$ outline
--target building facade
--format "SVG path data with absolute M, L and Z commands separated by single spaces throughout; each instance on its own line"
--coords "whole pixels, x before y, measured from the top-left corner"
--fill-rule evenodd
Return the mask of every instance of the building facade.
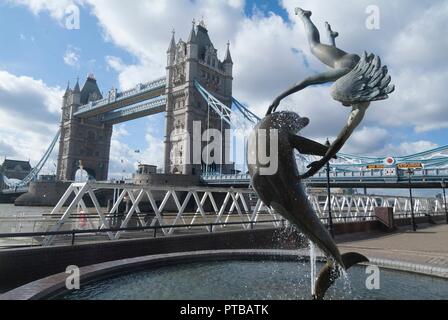
M 180 39 L 176 42 L 174 32 L 167 53 L 167 83 L 166 90 L 167 100 L 165 146 L 165 173 L 172 174 L 198 175 L 205 170 L 207 164 L 202 157 L 198 157 L 198 153 L 205 148 L 208 142 L 202 142 L 200 150 L 194 149 L 193 140 L 194 126 L 196 122 L 196 133 L 200 130 L 201 134 L 207 129 L 226 130 L 229 126 L 215 113 L 210 111 L 207 103 L 195 87 L 194 81 L 198 81 L 208 91 L 227 106 L 231 108 L 232 100 L 233 63 L 229 47 L 223 60 L 219 60 L 218 53 L 210 39 L 206 25 L 202 22 L 197 26 L 193 25 L 187 42 Z M 218 164 L 209 164 L 222 172 L 230 170 L 226 166 Z M 225 163 L 225 153 L 220 154 L 221 163 Z M 222 142 L 225 149 L 229 141 L 224 138 Z M 201 125 L 199 130 L 197 126 L 199 122 Z
M 3 163 L 0 167 L 0 175 L 3 175 L 9 179 L 23 180 L 23 179 L 29 175 L 32 169 L 31 165 L 29 161 L 19 161 L 15 160 L 5 159 Z

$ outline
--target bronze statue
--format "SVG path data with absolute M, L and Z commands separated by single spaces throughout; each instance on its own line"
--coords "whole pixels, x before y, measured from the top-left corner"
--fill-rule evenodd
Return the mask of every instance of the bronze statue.
M 341 254 L 330 234 L 317 216 L 302 186 L 302 180 L 312 176 L 337 154 L 362 120 L 371 101 L 387 99 L 389 94 L 396 88 L 390 85 L 391 79 L 386 66 L 382 67 L 380 59 L 376 56 L 364 54 L 362 57 L 344 52 L 335 46 L 335 40 L 338 35 L 327 22 L 326 26 L 332 45 L 321 44 L 319 32 L 311 20 L 311 12 L 297 8 L 295 13 L 302 18 L 307 31 L 312 53 L 333 70 L 306 79 L 280 95 L 270 107 L 265 118 L 256 126 L 248 140 L 248 164 L 253 186 L 262 201 L 284 217 L 297 227 L 331 259 L 321 272 L 315 288 L 316 299 L 323 299 L 327 290 L 340 275 L 339 266 L 347 270 L 355 264 L 369 261 L 366 257 L 356 253 Z M 301 130 L 309 124 L 309 119 L 292 112 L 275 112 L 281 101 L 288 96 L 312 85 L 320 84 L 335 81 L 332 91 L 333 98 L 346 106 L 351 106 L 352 110 L 347 124 L 342 130 L 335 142 L 329 147 L 298 135 Z M 277 171 L 272 174 L 265 174 L 268 164 L 259 156 L 272 148 L 272 141 L 278 142 L 278 156 Z M 310 165 L 310 170 L 303 175 L 299 174 L 295 153 L 296 149 L 301 154 L 321 156 L 321 160 Z M 274 134 L 277 140 L 271 139 Z M 259 144 L 263 138 L 265 143 Z
M 281 101 L 285 98 L 310 86 L 332 82 L 335 82 L 332 91 L 332 95 L 335 100 L 339 101 L 345 106 L 352 108 L 347 124 L 342 130 L 327 152 L 320 161 L 313 163 L 309 166 L 310 170 L 302 176 L 302 179 L 311 177 L 324 167 L 326 163 L 338 153 L 363 119 L 371 101 L 384 100 L 396 89 L 390 84 L 391 78 L 388 74 L 388 68 L 381 65 L 380 57 L 364 53 L 361 58 L 355 54 L 349 54 L 335 46 L 335 39 L 339 34 L 331 30 L 331 26 L 326 22 L 326 26 L 332 45 L 321 44 L 320 35 L 318 30 L 311 20 L 311 12 L 296 7 L 296 13 L 303 21 L 307 33 L 312 54 L 332 69 L 326 72 L 308 78 L 298 83 L 276 98 L 269 108 L 267 115 L 275 112 Z
M 346 270 L 358 263 L 369 261 L 363 256 L 353 253 L 341 255 L 335 243 L 327 230 L 315 212 L 302 186 L 295 155 L 295 149 L 302 154 L 322 156 L 328 153 L 328 147 L 298 135 L 299 131 L 307 126 L 309 122 L 309 118 L 302 118 L 294 112 L 276 112 L 264 118 L 255 128 L 249 137 L 248 146 L 248 165 L 253 187 L 265 205 L 269 206 L 297 227 L 328 256 L 335 260 L 338 264 Z M 260 139 L 270 142 L 273 131 L 278 139 L 278 166 L 274 175 L 263 174 L 263 169 L 269 165 L 260 160 Z M 322 299 L 326 291 L 336 278 L 332 277 L 340 272 L 331 260 L 324 269 L 316 286 L 316 299 Z M 272 147 L 267 145 L 268 150 Z

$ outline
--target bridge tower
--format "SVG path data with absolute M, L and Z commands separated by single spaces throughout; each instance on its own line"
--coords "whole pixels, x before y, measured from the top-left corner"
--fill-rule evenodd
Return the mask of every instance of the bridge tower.
M 201 97 L 194 84 L 196 80 L 224 104 L 231 108 L 232 100 L 233 63 L 228 45 L 226 55 L 222 61 L 218 57 L 218 53 L 210 39 L 205 23 L 202 21 L 196 26 L 194 22 L 187 43 L 181 39 L 176 43 L 174 31 L 167 53 L 167 83 L 166 90 L 167 100 L 165 146 L 165 173 L 170 174 L 198 175 L 207 168 L 204 163 L 193 154 L 193 140 L 193 129 L 194 123 L 201 122 L 201 134 L 208 128 L 220 130 L 230 128 L 218 115 L 209 110 L 207 102 Z M 213 169 L 227 174 L 232 166 L 226 165 L 212 165 Z M 229 148 L 226 139 L 223 133 L 223 148 Z M 225 152 L 220 155 L 216 155 L 217 159 L 221 157 L 224 164 Z M 202 142 L 202 151 L 205 147 L 207 142 Z
M 102 95 L 99 89 L 95 77 L 90 74 L 81 90 L 78 81 L 73 89 L 67 88 L 63 98 L 61 126 L 61 133 L 59 145 L 58 163 L 57 174 L 58 180 L 65 181 L 74 181 L 77 170 L 82 166 L 89 176 L 99 181 L 103 181 L 107 180 L 108 174 L 109 160 L 112 131 L 112 125 L 106 125 L 95 118 L 87 119 L 74 118 L 74 114 L 80 106 L 102 99 Z

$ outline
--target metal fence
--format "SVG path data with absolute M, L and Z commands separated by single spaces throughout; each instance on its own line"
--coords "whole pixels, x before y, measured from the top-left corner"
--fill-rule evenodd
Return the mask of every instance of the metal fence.
M 51 245 L 57 238 L 67 234 L 72 235 L 74 229 L 76 234 L 106 237 L 110 240 L 117 240 L 123 237 L 138 236 L 136 232 L 155 231 L 164 237 L 183 232 L 217 232 L 230 229 L 248 230 L 259 226 L 266 227 L 280 227 L 285 224 L 281 216 L 277 215 L 272 209 L 264 205 L 252 189 L 198 187 L 150 187 L 130 184 L 96 183 L 73 183 L 50 213 L 42 216 L 8 218 L 10 223 L 15 224 L 10 237 L 4 234 L 0 239 L 22 238 L 28 245 L 30 236 L 33 244 Z M 329 217 L 328 213 L 331 205 L 334 223 L 345 223 L 375 220 L 375 207 L 392 207 L 396 218 L 411 217 L 411 203 L 410 198 L 395 196 L 357 195 L 333 194 L 329 200 L 326 194 L 310 193 L 309 199 L 319 217 L 326 223 Z M 445 213 L 443 201 L 435 198 L 414 198 L 412 203 L 416 217 L 430 215 L 441 215 Z M 114 196 L 108 208 L 101 207 L 97 197 L 98 192 L 108 191 Z M 8 220 L 0 219 L 2 225 Z M 89 209 L 86 203 L 94 204 Z

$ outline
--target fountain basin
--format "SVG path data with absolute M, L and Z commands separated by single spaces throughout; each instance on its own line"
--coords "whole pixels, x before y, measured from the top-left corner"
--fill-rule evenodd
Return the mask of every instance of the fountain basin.
M 310 270 L 309 257 L 299 256 L 297 252 L 274 250 L 225 250 L 162 255 L 122 260 L 81 268 L 81 290 L 68 292 L 65 287 L 66 274 L 55 275 L 35 282 L 7 293 L 1 299 L 52 299 L 75 300 L 155 300 L 163 299 L 176 300 L 234 300 L 301 300 L 310 299 Z M 338 300 L 389 299 L 393 300 L 404 299 L 446 299 L 448 295 L 448 280 L 410 273 L 381 269 L 379 290 L 369 290 L 366 286 L 366 266 L 358 266 L 349 271 L 349 281 L 341 279 L 329 290 L 327 299 Z

